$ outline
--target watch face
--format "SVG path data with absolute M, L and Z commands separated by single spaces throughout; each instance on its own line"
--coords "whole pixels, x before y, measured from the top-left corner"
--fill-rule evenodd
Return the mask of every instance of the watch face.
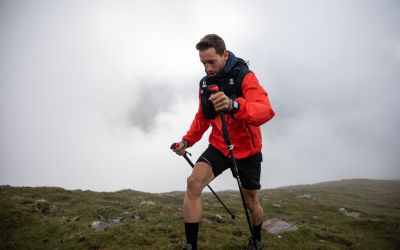
M 233 108 L 236 109 L 237 109 L 239 104 L 238 103 L 237 101 L 233 101 Z

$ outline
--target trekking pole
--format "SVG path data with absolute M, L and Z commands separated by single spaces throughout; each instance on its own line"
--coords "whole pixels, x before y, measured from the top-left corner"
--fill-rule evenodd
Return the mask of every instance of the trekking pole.
M 236 220 L 237 217 L 232 213 L 218 196 L 211 187 L 212 186 L 208 185 L 207 186 L 217 199 L 222 205 L 230 215 L 231 217 L 231 219 Z M 185 152 L 183 155 L 183 156 L 192 168 L 194 167 L 194 165 L 187 155 L 187 154 L 192 155 L 186 151 Z M 173 143 L 170 148 L 170 149 L 174 149 L 178 147 L 179 145 L 179 143 Z
M 242 186 L 238 171 L 237 165 L 235 160 L 233 151 L 234 145 L 231 144 L 231 142 L 227 126 L 225 119 L 225 113 L 222 111 L 219 113 L 222 125 L 224 138 L 228 149 L 232 165 L 231 169 L 234 176 L 237 180 L 238 185 L 241 197 L 247 220 L 250 231 L 253 244 L 255 248 L 256 249 L 257 249 L 257 245 L 252 226 L 250 219 L 249 213 L 244 197 L 242 190 Z M 220 90 L 219 89 L 217 85 L 211 85 L 206 89 L 212 93 L 216 93 Z

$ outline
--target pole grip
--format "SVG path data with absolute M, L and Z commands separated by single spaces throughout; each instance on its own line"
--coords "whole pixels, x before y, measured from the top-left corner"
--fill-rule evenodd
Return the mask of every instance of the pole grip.
M 170 147 L 170 149 L 177 149 L 175 148 L 179 147 L 179 143 L 173 143 Z
M 219 91 L 219 87 L 216 85 L 211 85 L 207 87 L 207 90 L 212 93 L 214 94 L 215 93 Z

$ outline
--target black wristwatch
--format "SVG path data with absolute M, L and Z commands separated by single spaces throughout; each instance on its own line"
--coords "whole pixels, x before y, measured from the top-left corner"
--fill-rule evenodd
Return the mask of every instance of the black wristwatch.
M 240 107 L 239 103 L 235 100 L 232 100 L 232 110 L 229 112 L 233 114 L 238 112 L 240 108 Z

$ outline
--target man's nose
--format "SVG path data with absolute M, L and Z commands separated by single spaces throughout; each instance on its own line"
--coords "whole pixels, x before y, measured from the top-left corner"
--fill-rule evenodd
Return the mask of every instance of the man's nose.
M 210 72 L 211 70 L 211 66 L 209 65 L 205 65 L 205 68 L 206 72 Z

